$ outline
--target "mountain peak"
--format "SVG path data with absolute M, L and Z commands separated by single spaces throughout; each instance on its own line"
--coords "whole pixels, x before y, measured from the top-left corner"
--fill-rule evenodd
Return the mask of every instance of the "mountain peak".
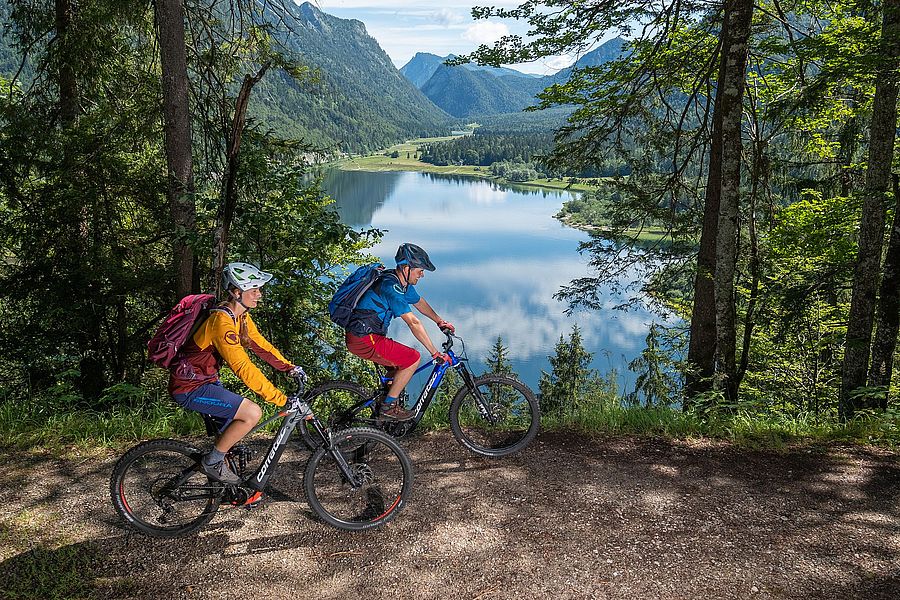
M 309 2 L 305 2 L 299 6 L 299 16 L 309 24 L 313 26 L 315 29 L 322 30 L 323 26 L 323 20 L 324 14 L 319 9 Z

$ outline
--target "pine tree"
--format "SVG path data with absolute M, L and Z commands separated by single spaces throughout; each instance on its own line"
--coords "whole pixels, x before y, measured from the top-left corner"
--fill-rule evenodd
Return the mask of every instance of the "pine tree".
M 646 347 L 639 356 L 629 363 L 628 369 L 638 374 L 634 392 L 628 396 L 636 403 L 639 403 L 639 395 L 643 393 L 646 407 L 662 404 L 667 404 L 669 399 L 674 394 L 675 384 L 669 370 L 673 366 L 672 361 L 665 349 L 661 347 L 659 337 L 659 325 L 652 323 L 646 339 Z
M 586 400 L 588 389 L 595 378 L 593 371 L 589 366 L 593 357 L 593 353 L 587 352 L 583 346 L 580 331 L 577 325 L 573 325 L 572 332 L 567 342 L 562 334 L 555 347 L 555 355 L 548 357 L 552 368 L 551 373 L 542 372 L 539 383 L 542 405 L 548 412 L 560 414 L 572 414 L 577 406 Z
M 512 374 L 512 366 L 509 360 L 509 350 L 503 343 L 502 337 L 498 336 L 495 343 L 492 347 L 489 355 L 485 361 L 485 364 L 489 372 L 500 374 Z

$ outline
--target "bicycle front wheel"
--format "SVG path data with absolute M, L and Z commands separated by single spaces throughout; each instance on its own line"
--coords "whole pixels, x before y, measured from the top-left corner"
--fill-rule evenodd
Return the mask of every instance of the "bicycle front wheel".
M 151 440 L 134 447 L 121 457 L 114 467 L 110 482 L 111 500 L 116 511 L 124 520 L 126 525 L 152 537 L 171 538 L 186 535 L 197 530 L 210 521 L 218 509 L 224 489 L 221 483 L 212 481 L 198 470 L 197 460 L 202 453 L 195 448 L 174 440 Z
M 348 413 L 349 409 L 370 398 L 371 394 L 362 386 L 354 382 L 336 380 L 326 382 L 310 391 L 307 397 L 307 401 L 320 421 L 332 430 L 338 430 L 370 425 L 374 424 L 371 408 L 361 408 L 358 412 Z M 307 421 L 300 429 L 301 436 L 304 443 L 309 450 L 314 450 L 320 446 L 322 442 L 321 438 Z
M 525 448 L 538 433 L 540 417 L 538 402 L 530 388 L 512 377 L 501 375 L 486 375 L 474 379 L 475 389 L 464 387 L 453 398 L 449 411 L 451 430 L 459 442 L 474 453 L 489 457 L 498 457 L 513 454 Z
M 343 530 L 360 531 L 378 527 L 395 518 L 405 505 L 412 488 L 412 465 L 403 447 L 388 434 L 369 428 L 352 428 L 333 433 L 331 451 L 321 447 L 311 456 L 305 471 L 304 485 L 309 503 L 314 512 L 328 524 Z M 340 454 L 356 481 L 351 483 L 340 469 L 335 453 Z

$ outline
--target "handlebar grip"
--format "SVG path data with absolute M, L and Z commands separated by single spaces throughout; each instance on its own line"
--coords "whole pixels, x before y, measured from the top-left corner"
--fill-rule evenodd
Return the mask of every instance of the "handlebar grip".
M 441 328 L 440 330 L 441 332 L 449 337 L 450 336 L 453 334 L 453 330 L 452 330 L 449 328 Z

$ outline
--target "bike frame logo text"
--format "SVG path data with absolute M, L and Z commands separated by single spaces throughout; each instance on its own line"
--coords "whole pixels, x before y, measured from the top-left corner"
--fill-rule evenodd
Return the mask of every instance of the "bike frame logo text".
M 256 479 L 258 483 L 261 483 L 270 465 L 283 441 L 287 434 L 286 430 L 282 430 L 281 434 L 276 439 L 269 454 L 261 467 Z

